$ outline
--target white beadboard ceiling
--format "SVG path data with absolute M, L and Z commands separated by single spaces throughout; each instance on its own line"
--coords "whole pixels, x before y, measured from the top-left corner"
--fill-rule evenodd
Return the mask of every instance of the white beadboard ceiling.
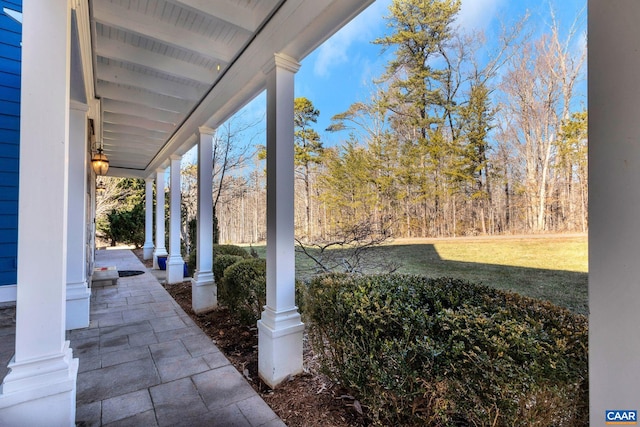
M 169 155 L 184 153 L 195 144 L 197 127 L 204 126 L 215 128 L 263 90 L 265 82 L 264 67 L 278 52 L 299 61 L 369 5 L 374 0 L 89 0 L 94 93 L 101 100 L 102 118 L 100 138 L 110 162 L 110 175 L 145 177 L 151 176 L 158 167 L 167 167 Z

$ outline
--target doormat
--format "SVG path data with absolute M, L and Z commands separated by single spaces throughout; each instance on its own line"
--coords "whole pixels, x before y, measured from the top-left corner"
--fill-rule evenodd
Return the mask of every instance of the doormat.
M 118 270 L 118 273 L 119 277 L 128 277 L 135 276 L 139 275 L 144 274 L 144 271 L 134 270 Z

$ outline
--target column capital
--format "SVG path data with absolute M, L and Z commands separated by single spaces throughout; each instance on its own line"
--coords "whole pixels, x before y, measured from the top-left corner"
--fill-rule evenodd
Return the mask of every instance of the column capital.
M 148 177 L 144 179 L 146 183 L 147 182 L 151 182 L 155 181 L 155 178 L 153 177 Z
M 296 73 L 299 69 L 301 65 L 298 61 L 291 57 L 285 54 L 279 53 L 275 53 L 273 58 L 269 59 L 262 68 L 263 73 L 267 75 L 277 68 L 284 69 L 293 73 Z
M 174 154 L 173 153 L 170 157 L 171 161 L 180 161 L 182 159 L 182 155 Z
M 201 135 L 207 135 L 214 136 L 216 132 L 216 130 L 212 128 L 204 126 L 202 126 L 198 128 L 198 134 Z
M 164 167 L 160 167 L 155 170 L 157 174 L 161 174 L 165 172 L 166 170 L 166 168 Z

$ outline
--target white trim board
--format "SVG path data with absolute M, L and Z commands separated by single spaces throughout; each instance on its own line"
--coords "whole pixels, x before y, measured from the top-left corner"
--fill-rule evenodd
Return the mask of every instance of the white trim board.
M 4 286 L 0 286 L 0 302 L 15 302 L 17 297 L 17 285 L 2 285 Z

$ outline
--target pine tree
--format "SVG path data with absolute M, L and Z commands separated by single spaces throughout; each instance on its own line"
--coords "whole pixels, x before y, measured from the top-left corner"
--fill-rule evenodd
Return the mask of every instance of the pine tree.
M 304 97 L 299 97 L 294 99 L 294 128 L 295 154 L 294 159 L 297 174 L 302 181 L 304 186 L 305 198 L 305 232 L 308 239 L 312 238 L 311 184 L 313 165 L 321 162 L 323 148 L 319 135 L 315 130 L 311 128 L 311 123 L 316 123 L 320 112 L 313 105 L 311 101 Z
M 491 128 L 495 113 L 491 108 L 488 89 L 484 81 L 476 81 L 471 87 L 467 104 L 460 108 L 461 136 L 464 142 L 461 146 L 461 152 L 458 161 L 459 180 L 472 186 L 466 193 L 471 199 L 476 211 L 476 217 L 480 220 L 482 233 L 487 234 L 486 220 L 487 208 L 490 204 L 490 185 L 488 175 L 488 154 L 489 147 L 488 134 Z
M 447 155 L 456 136 L 453 119 L 456 107 L 454 100 L 459 83 L 453 80 L 456 60 L 450 50 L 455 35 L 453 25 L 461 4 L 460 0 L 394 0 L 389 9 L 388 26 L 393 30 L 392 34 L 378 39 L 373 42 L 394 50 L 395 57 L 388 65 L 383 79 L 389 82 L 387 106 L 397 116 L 390 122 L 397 134 L 403 136 L 403 143 L 413 146 L 405 150 L 413 163 L 411 167 L 418 175 L 418 197 L 422 205 L 422 236 L 429 234 L 428 217 L 433 216 L 434 224 L 433 230 L 437 235 L 443 232 L 442 200 L 445 195 L 444 181 L 447 165 Z M 432 215 L 429 208 L 429 200 L 433 200 Z

